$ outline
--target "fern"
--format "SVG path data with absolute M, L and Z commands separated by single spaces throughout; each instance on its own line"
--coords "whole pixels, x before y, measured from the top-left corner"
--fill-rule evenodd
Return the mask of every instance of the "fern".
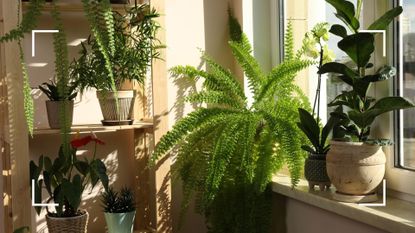
M 30 135 L 33 135 L 34 123 L 34 102 L 31 93 L 31 89 L 30 84 L 29 77 L 25 61 L 24 60 L 24 54 L 23 50 L 20 39 L 18 42 L 19 52 L 19 56 L 20 64 L 22 68 L 23 81 L 23 85 L 24 107 L 24 112 L 28 129 Z
M 294 47 L 293 30 L 293 26 L 291 20 L 289 20 L 288 23 L 286 30 L 286 32 L 284 38 L 284 47 L 285 45 L 284 52 L 284 60 L 287 61 L 292 60 L 294 57 Z
M 29 33 L 37 26 L 37 21 L 40 15 L 41 15 L 41 11 L 45 2 L 45 0 L 30 0 L 28 8 L 26 12 L 23 16 L 21 23 L 14 29 L 8 32 L 4 35 L 0 37 L 0 43 L 14 41 L 23 39 L 24 35 L 24 34 Z M 21 0 L 17 0 L 19 3 L 18 11 L 20 12 L 20 1 Z
M 247 106 L 243 86 L 235 79 L 235 75 L 203 53 L 202 58 L 207 65 L 207 72 L 190 66 L 179 66 L 171 69 L 171 74 L 177 79 L 188 79 L 192 81 L 203 81 L 202 89 L 186 96 L 184 100 L 201 106 L 177 122 L 169 132 L 162 137 L 151 157 L 151 161 L 153 165 L 164 155 L 174 148 L 177 152 L 177 158 L 174 167 L 174 177 L 182 180 L 184 197 L 182 204 L 182 218 L 193 197 L 196 201 L 196 211 L 206 217 L 209 232 L 244 233 L 257 233 L 267 232 L 270 216 L 270 195 L 269 184 L 274 173 L 286 163 L 291 173 L 293 187 L 298 183 L 305 154 L 300 147 L 305 138 L 296 125 L 298 120 L 297 107 L 310 108 L 306 97 L 294 82 L 297 73 L 314 62 L 303 58 L 294 59 L 292 27 L 288 27 L 286 42 L 286 60 L 267 74 L 263 72 L 258 62 L 252 55 L 252 48 L 246 36 L 242 34 L 236 19 L 230 13 L 230 47 L 236 60 L 243 69 L 249 83 L 249 87 L 254 94 L 253 106 Z

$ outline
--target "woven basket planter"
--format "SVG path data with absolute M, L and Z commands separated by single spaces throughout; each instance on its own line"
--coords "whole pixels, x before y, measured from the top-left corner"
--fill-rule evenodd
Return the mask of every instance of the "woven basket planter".
M 88 212 L 84 211 L 84 214 L 79 216 L 73 217 L 61 218 L 51 217 L 47 215 L 46 218 L 47 225 L 49 233 L 87 233 L 87 225 L 89 217 L 89 216 Z
M 99 101 L 104 120 L 102 121 L 104 125 L 117 125 L 117 121 L 120 124 L 131 124 L 133 119 L 132 120 L 133 115 L 135 95 L 135 91 L 130 90 L 128 91 L 118 91 L 117 93 L 105 91 L 97 91 L 97 97 Z M 116 98 L 118 98 L 119 110 L 117 113 Z
M 325 189 L 330 187 L 331 183 L 327 173 L 326 164 L 326 155 L 313 154 L 309 154 L 308 158 L 306 159 L 304 169 L 304 173 L 305 177 L 309 183 L 309 188 L 314 190 L 314 186 L 317 185 L 319 186 L 320 190 L 325 190 Z

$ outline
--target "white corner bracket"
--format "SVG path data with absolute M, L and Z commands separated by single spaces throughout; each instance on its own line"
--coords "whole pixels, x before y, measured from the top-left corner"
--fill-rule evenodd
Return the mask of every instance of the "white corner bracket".
M 35 57 L 35 37 L 36 33 L 57 33 L 60 31 L 58 30 L 32 30 L 32 57 Z
M 35 203 L 35 181 L 36 180 L 32 179 L 32 194 L 31 192 L 32 200 L 32 206 L 35 207 L 55 207 L 60 205 L 55 203 L 47 204 L 39 203 Z
M 360 206 L 375 207 L 385 207 L 386 205 L 386 181 L 387 180 L 383 179 L 383 194 L 382 203 L 359 203 Z
M 359 30 L 359 32 L 366 33 L 371 33 L 375 34 L 378 33 L 382 33 L 383 37 L 383 57 L 386 57 L 386 30 Z

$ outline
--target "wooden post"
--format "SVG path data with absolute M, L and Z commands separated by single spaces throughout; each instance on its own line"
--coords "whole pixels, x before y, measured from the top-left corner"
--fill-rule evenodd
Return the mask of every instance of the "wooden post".
M 25 122 L 23 104 L 23 87 L 22 74 L 19 60 L 18 47 L 16 42 L 1 44 L 0 55 L 1 70 L 0 77 L 0 108 L 1 112 L 0 125 L 0 149 L 2 157 L 2 170 L 4 205 L 4 232 L 8 233 L 21 226 L 30 226 L 31 222 L 31 216 L 29 169 L 28 131 Z M 18 1 L 0 1 L 0 19 L 2 19 L 0 26 L 0 35 L 16 27 L 18 20 L 17 14 L 18 6 Z
M 172 232 L 171 197 L 171 180 L 170 167 L 171 163 L 168 154 L 166 157 L 161 159 L 150 173 L 150 206 L 151 214 L 150 218 L 152 226 L 159 233 Z M 154 126 L 154 143 L 155 145 L 168 130 L 168 106 L 167 95 L 168 97 L 167 80 L 166 51 L 161 49 L 160 53 L 161 59 L 154 60 L 152 66 L 152 83 Z M 165 33 L 165 0 L 151 0 L 150 2 L 151 6 L 157 10 L 161 15 L 157 20 L 161 27 L 158 33 L 157 37 L 164 45 L 166 40 Z

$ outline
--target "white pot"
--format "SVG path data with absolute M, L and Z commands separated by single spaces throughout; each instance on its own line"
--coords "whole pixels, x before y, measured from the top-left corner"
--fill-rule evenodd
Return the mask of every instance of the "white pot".
M 326 158 L 327 164 L 327 172 L 331 182 L 336 188 L 338 193 L 349 195 L 364 195 L 373 193 L 374 191 L 384 178 L 386 158 L 381 146 L 350 142 L 331 141 L 331 146 Z
M 134 222 L 136 212 L 135 210 L 127 213 L 104 213 L 106 221 L 108 228 L 108 233 L 131 233 L 133 232 Z
M 105 121 L 123 121 L 132 120 L 134 107 L 135 94 L 135 90 L 129 90 L 127 91 L 117 91 L 117 93 L 113 92 L 105 91 L 98 91 L 96 92 L 100 105 L 104 120 Z M 117 111 L 116 98 L 118 98 L 119 110 L 117 114 Z

